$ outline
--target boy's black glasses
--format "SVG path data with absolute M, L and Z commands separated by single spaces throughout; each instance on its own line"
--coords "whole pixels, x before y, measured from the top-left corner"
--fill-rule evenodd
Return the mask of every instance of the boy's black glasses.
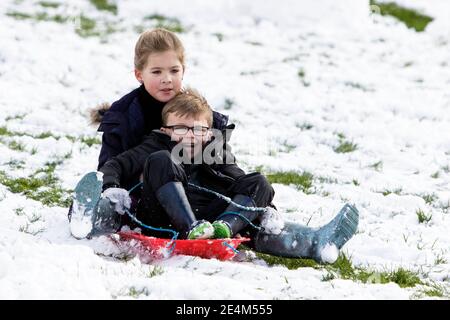
M 192 130 L 193 134 L 197 136 L 202 136 L 206 135 L 210 128 L 209 127 L 199 126 L 190 127 L 182 125 L 173 125 L 169 126 L 164 126 L 162 127 L 172 129 L 175 134 L 179 135 L 183 135 L 187 134 L 189 130 Z

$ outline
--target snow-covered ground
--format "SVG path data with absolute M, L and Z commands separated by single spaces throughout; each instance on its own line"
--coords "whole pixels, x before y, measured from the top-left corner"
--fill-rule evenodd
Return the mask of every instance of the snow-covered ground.
M 437 284 L 448 300 L 450 286 L 450 1 L 402 0 L 398 2 L 426 13 L 435 19 L 424 32 L 418 33 L 392 18 L 369 14 L 369 1 L 356 0 L 286 1 L 202 1 L 118 1 L 118 15 L 96 9 L 88 0 L 66 1 L 56 8 L 44 6 L 37 1 L 9 1 L 0 2 L 0 130 L 0 177 L 4 183 L 0 185 L 0 298 L 7 299 L 298 299 L 407 299 L 417 297 L 421 287 L 401 288 L 395 283 L 371 284 L 339 279 L 323 281 L 327 271 L 308 268 L 289 270 L 282 266 L 269 267 L 261 260 L 250 262 L 225 262 L 182 256 L 144 264 L 137 258 L 129 260 L 114 258 L 117 248 L 106 238 L 79 241 L 71 237 L 64 207 L 44 204 L 20 193 L 11 193 L 7 180 L 41 174 L 36 171 L 55 161 L 56 186 L 71 190 L 84 173 L 95 170 L 100 145 L 82 143 L 82 137 L 100 137 L 89 123 L 88 109 L 102 102 L 112 102 L 137 86 L 133 71 L 133 48 L 138 36 L 137 28 L 153 26 L 146 16 L 157 14 L 178 19 L 188 31 L 179 35 L 188 51 L 185 83 L 199 89 L 215 109 L 228 115 L 237 126 L 232 141 L 240 165 L 249 171 L 261 165 L 266 171 L 305 171 L 314 175 L 313 192 L 308 195 L 291 186 L 274 184 L 276 194 L 274 202 L 288 219 L 315 226 L 325 223 L 347 202 L 355 203 L 361 213 L 358 233 L 342 249 L 356 266 L 377 270 L 393 270 L 401 267 L 419 273 L 423 281 Z M 83 37 L 76 33 L 81 15 L 96 20 L 100 30 L 112 26 L 116 31 L 103 36 Z M 71 18 L 63 23 L 20 18 L 18 13 L 36 16 L 40 11 Z M 358 146 L 353 152 L 335 153 L 340 141 L 352 142 Z M 432 219 L 419 224 L 418 210 Z

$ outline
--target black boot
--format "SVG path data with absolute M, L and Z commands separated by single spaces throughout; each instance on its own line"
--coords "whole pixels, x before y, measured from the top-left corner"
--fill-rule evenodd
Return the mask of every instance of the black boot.
M 229 237 L 233 237 L 239 232 L 248 226 L 249 222 L 253 221 L 263 212 L 259 211 L 253 211 L 241 209 L 231 203 L 225 210 L 225 211 L 217 220 L 213 225 L 217 231 L 218 228 L 216 227 L 217 223 L 223 222 L 229 227 L 230 231 Z M 255 207 L 255 204 L 252 198 L 244 195 L 239 194 L 234 196 L 232 200 L 236 203 L 242 206 L 249 207 Z M 216 234 L 215 237 L 220 238 L 224 238 L 228 236 L 222 233 L 220 234 Z
M 199 226 L 205 224 L 207 230 L 209 234 L 201 235 L 196 234 L 194 238 L 208 237 L 212 237 L 212 227 L 209 222 L 201 221 L 197 221 L 197 220 L 188 201 L 182 182 L 169 182 L 158 189 L 156 193 L 156 197 L 170 219 L 173 225 L 180 235 L 180 239 L 192 238 L 190 234 L 191 229 L 194 230 L 193 228 Z

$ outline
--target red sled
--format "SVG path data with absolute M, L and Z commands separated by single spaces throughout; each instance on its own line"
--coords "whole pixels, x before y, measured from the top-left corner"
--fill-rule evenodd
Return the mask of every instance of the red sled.
M 148 255 L 154 258 L 164 258 L 173 255 L 184 255 L 197 256 L 203 258 L 210 259 L 214 258 L 220 260 L 228 260 L 232 258 L 236 255 L 237 251 L 236 249 L 240 243 L 251 240 L 247 238 L 219 239 L 208 239 L 186 240 L 174 240 L 147 236 L 133 232 L 119 232 L 120 240 L 127 242 L 131 248 L 137 250 L 140 255 Z

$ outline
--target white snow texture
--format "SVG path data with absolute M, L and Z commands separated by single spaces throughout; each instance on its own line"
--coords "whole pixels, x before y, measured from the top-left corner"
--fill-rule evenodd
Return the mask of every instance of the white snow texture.
M 450 54 L 450 2 L 446 0 L 395 0 L 400 4 L 434 17 L 423 32 L 418 32 L 392 17 L 370 14 L 368 0 L 332 0 L 240 1 L 222 0 L 108 1 L 117 4 L 117 13 L 98 9 L 88 0 L 56 1 L 59 5 L 49 6 L 40 1 L 0 1 L 0 299 L 417 299 L 448 299 L 450 287 Z M 179 20 L 184 32 L 178 34 L 186 49 L 186 71 L 183 83 L 198 89 L 214 109 L 229 116 L 236 127 L 230 142 L 239 164 L 247 173 L 259 168 L 266 173 L 288 171 L 309 172 L 313 177 L 311 189 L 303 190 L 293 185 L 274 183 L 275 195 L 274 202 L 283 219 L 264 225 L 275 233 L 281 230 L 284 219 L 318 228 L 329 221 L 346 202 L 354 204 L 360 212 L 359 232 L 341 249 L 355 267 L 388 272 L 402 268 L 417 274 L 423 282 L 441 289 L 442 297 L 424 295 L 424 285 L 402 288 L 396 283 L 374 283 L 336 277 L 325 282 L 326 269 L 300 268 L 292 271 L 282 265 L 270 266 L 257 257 L 242 261 L 223 261 L 186 256 L 173 256 L 159 261 L 144 261 L 126 256 L 112 239 L 104 236 L 90 240 L 77 240 L 70 235 L 66 204 L 44 201 L 46 190 L 68 196 L 84 174 L 96 170 L 101 136 L 89 122 L 89 110 L 102 102 L 112 103 L 139 85 L 134 76 L 133 60 L 135 43 L 141 31 L 156 26 L 156 20 L 147 17 L 156 15 Z M 82 28 L 85 17 L 97 22 L 90 36 L 84 36 Z M 329 262 L 336 259 L 337 251 L 329 247 L 322 254 Z M 351 152 L 338 152 L 344 143 L 355 146 Z M 39 189 L 31 184 L 43 178 L 47 183 Z

